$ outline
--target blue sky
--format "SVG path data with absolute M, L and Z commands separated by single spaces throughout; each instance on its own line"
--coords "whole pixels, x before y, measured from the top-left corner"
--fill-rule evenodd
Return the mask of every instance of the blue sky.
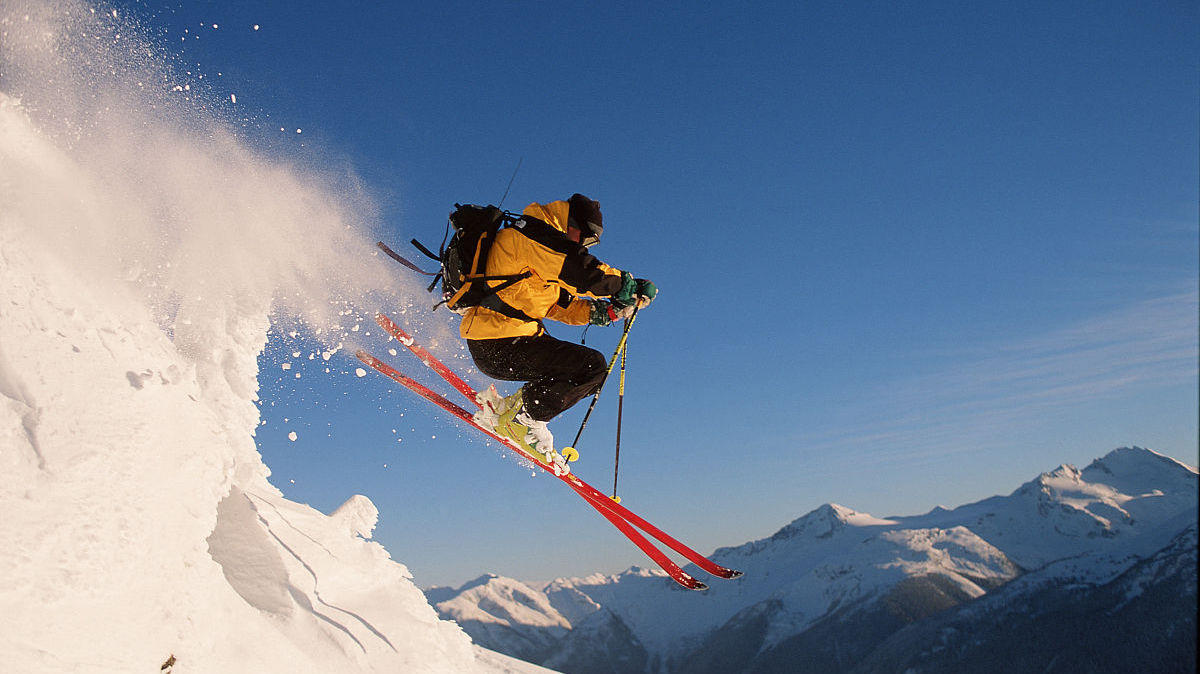
M 228 116 L 250 142 L 296 165 L 354 171 L 379 205 L 379 222 L 362 223 L 400 248 L 413 236 L 436 243 L 453 202 L 496 202 L 521 161 L 506 207 L 586 193 L 603 204 L 607 234 L 596 255 L 659 284 L 662 297 L 640 317 L 630 340 L 621 476 L 625 504 L 704 552 L 760 537 L 829 500 L 878 515 L 910 514 L 1002 493 L 1063 462 L 1084 464 L 1120 445 L 1139 444 L 1197 463 L 1197 308 L 1200 13 L 1195 3 L 727 3 L 488 3 L 144 2 L 128 7 L 186 63 L 209 75 L 216 98 L 238 97 Z M 487 571 L 531 580 L 620 569 L 648 561 L 567 489 L 508 462 L 427 405 L 379 378 L 346 376 L 357 364 L 337 356 L 334 376 L 294 377 L 279 364 L 310 345 L 278 339 L 263 358 L 261 451 L 286 495 L 327 511 L 355 492 L 368 495 L 382 511 L 376 537 L 426 585 L 460 582 Z M 577 473 L 605 490 L 611 485 L 615 391 L 608 391 L 582 443 Z M 610 355 L 618 330 L 591 329 L 587 342 Z M 562 441 L 574 436 L 582 406 L 551 426 Z M 455 317 L 440 311 L 427 325 L 453 328 Z M 415 359 L 399 357 L 400 369 L 427 376 Z M 577 340 L 580 330 L 563 326 L 555 335 Z

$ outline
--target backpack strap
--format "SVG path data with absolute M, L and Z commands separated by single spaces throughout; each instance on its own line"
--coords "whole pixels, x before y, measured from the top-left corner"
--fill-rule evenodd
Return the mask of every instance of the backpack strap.
M 498 296 L 499 292 L 531 276 L 531 272 L 526 271 L 520 274 L 492 276 L 468 276 L 467 280 L 454 296 L 443 302 L 452 308 L 457 301 L 466 293 L 473 283 L 481 283 L 488 291 L 477 299 L 477 305 L 518 320 L 529 322 L 537 322 L 537 320 L 520 310 L 505 302 Z M 489 286 L 488 281 L 504 281 L 496 286 Z
M 529 322 L 539 323 L 541 322 L 518 309 L 502 301 L 493 291 L 480 300 L 479 306 L 501 314 L 514 319 Z M 516 281 L 508 282 L 509 286 Z
M 464 302 L 467 307 L 480 306 L 510 318 L 525 322 L 532 322 L 541 325 L 541 321 L 532 317 L 502 300 L 498 293 L 531 276 L 533 272 L 527 271 L 518 274 L 486 275 L 486 260 L 495 236 L 488 235 L 519 222 L 523 216 L 493 207 L 488 207 L 493 225 L 478 238 L 469 265 L 465 265 L 466 273 L 460 272 L 459 278 L 451 280 L 461 283 L 457 291 L 450 297 L 436 304 L 434 309 L 444 304 L 453 310 L 459 302 Z M 426 256 L 442 263 L 442 273 L 437 275 L 428 290 L 432 292 L 439 280 L 446 281 L 443 276 L 446 272 L 445 266 L 446 242 L 444 237 L 439 254 L 435 254 L 414 238 L 410 242 Z M 461 204 L 455 204 L 456 213 L 463 208 Z M 452 221 L 447 221 L 447 238 Z M 499 280 L 498 286 L 490 284 Z
M 469 277 L 469 282 L 464 284 L 456 295 L 435 305 L 435 309 L 443 304 L 452 308 L 465 292 L 471 283 L 478 282 L 484 283 L 489 291 L 479 298 L 476 305 L 517 320 L 540 323 L 541 322 L 500 299 L 497 293 L 532 275 L 530 271 L 515 275 L 495 276 L 477 276 Z M 496 287 L 487 286 L 486 282 L 492 280 L 502 280 L 505 281 Z
M 431 259 L 440 262 L 441 258 L 439 255 L 435 254 L 417 240 L 415 238 L 410 241 L 418 250 Z
M 457 293 L 445 302 L 451 309 L 468 292 L 477 284 L 481 284 L 484 292 L 478 295 L 474 304 L 514 319 L 526 322 L 539 322 L 533 317 L 505 302 L 498 296 L 499 292 L 533 275 L 531 271 L 526 271 L 519 274 L 499 275 L 469 274 L 464 277 L 464 282 Z M 490 251 L 491 244 L 486 233 L 478 241 L 469 270 L 477 270 L 485 251 Z M 513 213 L 503 212 L 499 216 L 502 220 L 501 227 L 511 225 L 516 219 Z M 490 281 L 503 281 L 498 286 L 490 286 Z

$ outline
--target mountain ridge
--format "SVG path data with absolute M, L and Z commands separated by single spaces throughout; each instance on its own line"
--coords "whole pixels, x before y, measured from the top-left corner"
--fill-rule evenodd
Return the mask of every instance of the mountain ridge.
M 937 507 L 921 515 L 880 518 L 836 503 L 826 503 L 786 524 L 769 537 L 715 550 L 713 560 L 745 571 L 747 576 L 729 583 L 716 583 L 704 594 L 674 591 L 662 575 L 636 568 L 617 574 L 555 579 L 536 588 L 570 629 L 537 662 L 570 672 L 598 671 L 594 651 L 583 646 L 590 631 L 621 655 L 622 667 L 640 663 L 643 671 L 723 671 L 703 663 L 752 663 L 763 671 L 785 670 L 798 662 L 812 671 L 848 671 L 884 646 L 911 659 L 918 658 L 888 640 L 903 629 L 961 612 L 962 620 L 977 620 L 969 610 L 985 598 L 1048 605 L 1068 615 L 1072 601 L 1112 608 L 1106 589 L 1137 565 L 1164 553 L 1196 521 L 1197 469 L 1148 449 L 1127 447 L 1114 450 L 1081 469 L 1066 463 L 1041 474 L 1010 492 L 953 508 Z M 431 601 L 442 617 L 455 620 L 474 638 L 471 615 L 444 601 Z M 505 643 L 476 641 L 505 653 Z M 1152 594 L 1160 584 L 1151 577 L 1146 584 Z M 1176 551 L 1174 557 L 1186 563 L 1187 555 Z M 828 651 L 830 639 L 843 645 Z

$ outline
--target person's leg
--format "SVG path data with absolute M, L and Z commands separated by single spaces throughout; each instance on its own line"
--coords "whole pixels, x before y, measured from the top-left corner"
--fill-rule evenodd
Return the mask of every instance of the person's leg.
M 469 349 L 476 364 L 483 373 L 491 377 L 507 381 L 525 381 L 523 396 L 527 412 L 533 420 L 548 421 L 598 389 L 605 377 L 607 364 L 603 355 L 592 349 L 543 334 L 538 336 L 482 340 L 468 340 Z

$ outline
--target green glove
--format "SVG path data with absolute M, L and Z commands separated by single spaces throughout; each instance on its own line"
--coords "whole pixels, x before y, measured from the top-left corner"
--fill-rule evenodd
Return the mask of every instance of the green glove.
M 608 302 L 598 301 L 592 301 L 589 325 L 607 326 L 617 319 L 618 313 L 613 309 L 613 305 Z
M 649 305 L 656 297 L 658 290 L 654 283 L 645 279 L 636 279 L 636 297 L 639 307 L 643 307 Z
M 612 302 L 616 307 L 621 308 L 632 306 L 636 303 L 638 284 L 629 272 L 622 272 L 622 287 L 612 297 Z

